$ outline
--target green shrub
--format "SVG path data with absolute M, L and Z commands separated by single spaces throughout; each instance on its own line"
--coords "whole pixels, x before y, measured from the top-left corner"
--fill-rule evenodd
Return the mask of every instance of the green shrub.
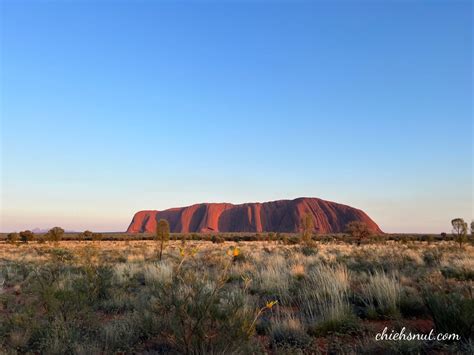
M 318 253 L 318 249 L 314 243 L 308 242 L 307 244 L 301 247 L 301 252 L 304 256 L 308 256 L 315 255 Z
M 20 232 L 20 238 L 23 243 L 27 243 L 34 240 L 35 238 L 35 237 L 34 233 L 29 230 L 24 231 Z
M 40 353 L 51 354 L 74 353 L 82 343 L 91 349 L 96 347 L 95 339 L 99 331 L 99 323 L 94 308 L 97 304 L 99 294 L 93 290 L 111 286 L 105 279 L 103 270 L 93 270 L 89 273 L 80 268 L 74 267 L 55 261 L 38 267 L 33 267 L 22 287 L 21 292 L 28 295 L 28 303 L 22 304 L 8 303 L 9 310 L 17 321 L 9 317 L 4 324 L 0 319 L 0 328 L 4 329 L 5 339 L 14 339 L 18 332 L 28 336 L 23 338 L 20 350 L 16 341 L 7 343 L 7 347 L 16 348 L 23 353 Z M 53 254 L 61 256 L 71 252 L 58 249 L 54 249 Z M 104 292 L 102 296 L 109 296 Z
M 433 243 L 435 239 L 434 240 L 434 236 L 430 234 L 431 235 L 426 235 L 422 237 L 422 240 L 427 242 L 429 244 Z
M 143 336 L 141 324 L 141 320 L 138 315 L 133 313 L 126 316 L 128 317 L 110 321 L 101 328 L 101 336 L 103 340 L 103 344 L 106 344 L 106 350 L 110 352 L 129 351 L 133 350 L 134 345 L 138 343 Z
M 359 244 L 365 239 L 371 236 L 372 233 L 368 227 L 366 223 L 358 221 L 351 221 L 353 222 L 349 222 L 346 226 L 346 233 L 348 233 L 352 238 L 356 239 Z
M 274 347 L 284 347 L 305 348 L 309 346 L 311 342 L 311 337 L 307 333 L 301 321 L 293 317 L 278 319 L 272 324 L 270 334 L 271 342 Z
M 270 242 L 274 241 L 275 239 L 275 233 L 271 232 L 270 231 L 267 235 L 267 241 Z
M 272 325 L 270 318 L 266 317 L 262 317 L 256 322 L 255 327 L 256 334 L 261 335 L 263 335 L 268 334 L 271 329 L 271 323 Z
M 64 234 L 64 229 L 63 229 L 59 227 L 53 227 L 55 228 L 51 228 L 45 236 L 47 240 L 54 242 L 59 242 L 62 238 Z
M 66 249 L 62 249 L 56 248 L 58 249 L 52 249 L 48 252 L 52 257 L 52 259 L 56 262 L 62 263 L 66 263 L 70 262 L 74 260 L 74 254 L 70 251 Z
M 224 243 L 224 239 L 221 235 L 217 235 L 213 234 L 211 237 L 211 242 L 214 243 L 219 244 Z
M 88 230 L 87 230 L 82 233 L 79 234 L 78 237 L 79 240 L 88 240 L 92 239 L 94 233 L 92 231 Z
M 349 312 L 346 312 L 343 317 L 338 317 L 321 321 L 322 322 L 311 325 L 308 331 L 309 334 L 315 336 L 324 336 L 331 333 L 349 334 L 358 332 L 361 328 L 358 318 L 353 314 Z
M 417 290 L 413 288 L 409 287 L 405 287 L 401 293 L 400 302 L 400 312 L 406 317 L 416 317 L 425 316 L 427 313 L 427 309 L 424 303 L 423 299 Z
M 18 233 L 14 232 L 13 233 L 9 233 L 7 236 L 7 239 L 6 239 L 8 243 L 16 243 L 19 239 L 20 237 Z
M 434 293 L 427 290 L 425 293 L 425 303 L 434 321 L 437 332 L 450 333 L 455 333 L 461 336 L 461 341 L 465 342 L 474 337 L 474 299 L 470 298 L 465 298 L 461 295 L 457 293 L 442 294 L 438 292 Z
M 45 235 L 38 235 L 36 238 L 36 240 L 38 244 L 42 244 L 46 243 L 47 239 Z
M 430 267 L 436 267 L 440 266 L 442 260 L 443 254 L 438 248 L 434 248 L 434 249 L 425 250 L 423 253 L 423 260 L 426 265 Z
M 442 274 L 445 278 L 452 278 L 461 281 L 474 281 L 474 270 L 470 268 L 466 267 L 446 266 L 440 269 L 440 270 Z

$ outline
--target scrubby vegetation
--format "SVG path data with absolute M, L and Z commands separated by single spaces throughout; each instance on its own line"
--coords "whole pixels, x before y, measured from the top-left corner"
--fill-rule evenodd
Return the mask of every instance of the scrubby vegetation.
M 474 312 L 473 286 L 474 278 L 474 247 L 467 241 L 461 249 L 455 241 L 395 241 L 375 239 L 355 237 L 354 244 L 316 238 L 299 243 L 296 236 L 273 235 L 259 242 L 231 241 L 221 234 L 211 241 L 196 241 L 195 235 L 168 240 L 166 227 L 162 238 L 158 235 L 158 241 L 93 241 L 93 232 L 82 233 L 83 241 L 65 241 L 66 235 L 48 240 L 44 243 L 15 235 L 0 243 L 0 353 L 97 354 L 124 352 L 143 353 L 207 354 L 300 353 L 473 353 Z M 374 336 L 385 328 L 399 330 L 404 327 L 413 332 L 426 333 L 433 329 L 437 332 L 456 333 L 462 337 L 459 341 L 376 342 Z
M 314 230 L 310 237 L 309 242 L 331 243 L 336 242 L 348 244 L 363 244 L 382 243 L 387 241 L 412 242 L 418 241 L 432 243 L 442 241 L 457 241 L 457 235 L 444 233 L 436 234 L 387 234 L 381 235 L 373 234 L 366 235 L 362 238 L 355 236 L 348 230 L 344 233 L 319 234 Z M 266 232 L 262 233 L 228 232 L 222 232 L 218 233 L 170 233 L 170 240 L 211 241 L 219 243 L 224 241 L 233 242 L 248 242 L 252 241 L 261 242 L 271 242 L 288 245 L 301 244 L 303 233 L 280 233 Z M 137 241 L 154 240 L 156 237 L 156 233 L 116 233 L 112 232 L 104 233 L 94 233 L 90 231 L 79 232 L 66 232 L 61 236 L 61 240 L 68 241 L 88 241 L 92 240 L 115 241 Z M 19 233 L 0 233 L 0 241 L 4 240 L 8 240 L 10 235 L 17 235 L 19 238 Z M 48 232 L 44 234 L 34 234 L 33 238 L 42 238 L 46 241 Z M 474 239 L 473 234 L 467 235 L 463 242 L 468 243 Z

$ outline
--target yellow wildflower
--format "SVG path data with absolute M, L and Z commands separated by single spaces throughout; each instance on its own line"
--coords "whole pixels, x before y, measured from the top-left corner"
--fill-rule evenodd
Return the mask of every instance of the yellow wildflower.
M 266 308 L 271 309 L 274 305 L 278 303 L 278 301 L 276 300 L 272 301 L 266 303 Z

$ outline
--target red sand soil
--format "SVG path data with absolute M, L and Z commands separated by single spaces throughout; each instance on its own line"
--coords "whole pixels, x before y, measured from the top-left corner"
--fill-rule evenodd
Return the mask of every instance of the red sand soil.
M 403 321 L 396 322 L 392 320 L 373 320 L 365 322 L 367 326 L 371 328 L 375 332 L 381 332 L 386 327 L 390 330 L 394 329 L 398 329 L 402 326 L 404 326 L 410 330 L 416 332 L 424 333 L 428 334 L 431 330 L 435 328 L 434 323 L 432 319 L 420 319 L 415 318 L 411 319 L 403 319 Z

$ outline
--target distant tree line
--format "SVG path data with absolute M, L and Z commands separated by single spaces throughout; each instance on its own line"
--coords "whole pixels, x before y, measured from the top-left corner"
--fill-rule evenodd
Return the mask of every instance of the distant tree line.
M 9 233 L 6 238 L 7 242 L 12 243 L 21 242 L 25 244 L 29 242 L 36 241 L 39 243 L 43 243 L 50 242 L 56 243 L 62 240 L 64 236 L 65 232 L 63 228 L 59 227 L 53 227 L 46 233 L 41 235 L 37 235 L 30 230 L 22 231 L 18 233 L 17 232 Z M 97 241 L 102 240 L 103 236 L 101 233 L 95 233 L 87 230 L 82 233 L 78 233 L 78 240 L 90 240 Z
M 262 241 L 286 244 L 302 244 L 310 247 L 315 240 L 323 241 L 340 240 L 360 245 L 363 241 L 382 240 L 399 240 L 403 242 L 410 240 L 418 240 L 430 242 L 434 241 L 435 235 L 410 236 L 406 235 L 397 236 L 388 234 L 383 238 L 373 233 L 363 221 L 352 221 L 347 224 L 345 230 L 345 235 L 331 234 L 325 234 L 319 235 L 311 214 L 305 214 L 300 223 L 300 236 L 289 233 L 256 233 L 252 235 L 237 235 L 225 237 L 222 233 L 206 235 L 196 233 L 186 234 L 174 234 L 174 240 L 180 239 L 184 245 L 186 239 L 197 240 L 206 240 L 216 243 L 222 243 L 227 240 L 238 241 Z M 65 230 L 60 227 L 53 227 L 47 233 L 35 235 L 31 230 L 9 233 L 5 241 L 11 243 L 28 243 L 34 241 L 41 243 L 51 242 L 56 243 L 64 239 Z M 461 249 L 468 240 L 469 232 L 473 241 L 474 221 L 471 221 L 470 225 L 461 218 L 451 219 L 452 233 L 450 237 L 444 232 L 438 235 L 437 240 L 455 240 Z M 139 239 L 156 239 L 159 243 L 159 255 L 161 259 L 164 250 L 171 236 L 169 222 L 165 219 L 160 219 L 157 223 L 155 234 L 147 238 L 144 234 Z M 103 234 L 87 230 L 74 236 L 73 240 L 85 240 L 100 241 L 104 238 Z M 115 240 L 125 239 L 119 236 Z

